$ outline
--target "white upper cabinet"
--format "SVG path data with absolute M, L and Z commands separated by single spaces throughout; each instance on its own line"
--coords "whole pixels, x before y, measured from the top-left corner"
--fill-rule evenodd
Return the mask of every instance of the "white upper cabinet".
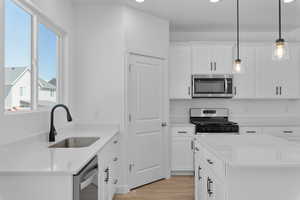
M 191 97 L 191 47 L 187 45 L 179 44 L 172 44 L 170 48 L 169 63 L 169 95 L 171 99 L 190 99 Z
M 214 67 L 214 73 L 223 74 L 230 74 L 232 73 L 233 63 L 233 45 L 219 45 L 214 47 L 214 62 L 215 60 Z
M 218 45 L 200 44 L 196 44 L 192 46 L 192 74 L 230 74 L 232 70 L 233 56 L 233 46 L 231 45 Z
M 254 46 L 246 46 L 246 45 L 240 47 L 240 54 L 242 62 L 242 67 L 246 68 L 245 69 L 245 73 L 241 74 L 235 74 L 234 76 L 234 80 L 235 84 L 234 89 L 235 98 L 254 98 L 256 94 L 256 83 L 255 79 L 256 71 L 256 50 Z
M 292 45 L 290 47 L 290 60 L 276 61 L 272 60 L 272 49 L 271 45 L 267 46 L 260 46 L 256 48 L 256 69 L 257 67 L 256 79 L 257 83 L 256 92 L 258 98 L 271 98 L 288 99 L 299 98 L 299 63 L 299 47 Z
M 192 48 L 192 74 L 208 74 L 213 72 L 213 49 L 211 46 L 207 45 L 194 45 Z
M 272 44 L 244 43 L 241 47 L 240 51 L 243 67 L 245 67 L 245 74 L 234 74 L 234 88 L 235 98 L 240 99 L 300 99 L 300 73 L 299 69 L 300 65 L 300 45 L 295 43 L 289 45 L 290 55 L 290 59 L 281 61 L 276 61 L 272 60 Z M 177 43 L 171 45 L 169 62 L 170 94 L 170 99 L 191 99 L 191 74 L 231 74 L 234 57 L 233 45 L 226 44 L 194 43 Z

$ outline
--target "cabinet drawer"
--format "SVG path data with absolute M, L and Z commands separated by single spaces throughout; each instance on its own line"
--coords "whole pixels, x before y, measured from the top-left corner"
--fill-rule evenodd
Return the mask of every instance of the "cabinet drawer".
M 262 130 L 263 131 L 261 127 L 240 127 L 240 133 L 241 135 L 246 134 L 262 134 Z
M 214 154 L 209 151 L 205 149 L 203 149 L 203 160 L 202 162 L 214 173 L 219 177 L 223 179 L 225 176 L 225 164 L 221 159 L 217 158 Z
M 263 133 L 266 134 L 276 136 L 285 136 L 296 137 L 300 137 L 300 127 L 266 127 L 263 129 Z
M 194 136 L 195 134 L 195 127 L 191 127 L 193 126 L 189 127 L 172 127 L 171 130 L 172 136 Z

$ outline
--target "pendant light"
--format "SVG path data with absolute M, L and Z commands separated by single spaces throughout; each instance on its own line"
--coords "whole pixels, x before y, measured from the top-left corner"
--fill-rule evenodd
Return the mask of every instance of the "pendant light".
M 240 28 L 239 11 L 239 0 L 237 0 L 237 41 L 236 45 L 237 53 L 237 57 L 234 62 L 233 69 L 233 73 L 244 73 L 244 68 L 242 66 L 242 60 L 240 58 Z
M 279 38 L 277 39 L 275 44 L 274 44 L 272 56 L 273 60 L 280 60 L 289 59 L 289 51 L 288 44 L 282 37 L 282 3 L 281 1 L 283 0 L 278 0 L 279 4 Z

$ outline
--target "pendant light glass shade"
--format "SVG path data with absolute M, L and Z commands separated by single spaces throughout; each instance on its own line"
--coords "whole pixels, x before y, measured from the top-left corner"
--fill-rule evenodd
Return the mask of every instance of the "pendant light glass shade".
M 242 65 L 242 63 L 241 59 L 237 59 L 234 61 L 233 68 L 233 73 L 236 74 L 241 74 L 245 73 L 245 69 Z
M 289 50 L 288 43 L 282 39 L 278 39 L 275 44 L 274 43 L 273 50 L 272 59 L 275 60 L 279 61 L 282 60 L 288 60 L 289 58 Z
M 285 60 L 289 59 L 289 50 L 287 42 L 282 38 L 282 4 L 282 0 L 278 0 L 279 16 L 279 39 L 277 39 L 273 47 L 272 52 L 272 59 L 275 60 L 279 61 L 281 60 Z

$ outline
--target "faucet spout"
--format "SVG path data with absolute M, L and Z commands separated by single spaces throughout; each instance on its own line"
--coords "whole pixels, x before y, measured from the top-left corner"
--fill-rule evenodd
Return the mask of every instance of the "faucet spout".
M 59 105 L 56 105 L 52 108 L 51 113 L 51 118 L 50 129 L 49 138 L 49 142 L 55 142 L 55 137 L 57 134 L 57 132 L 54 125 L 54 112 L 57 108 L 61 107 L 65 109 L 67 114 L 67 121 L 70 122 L 72 121 L 72 117 L 69 110 L 67 106 L 62 104 L 57 104 Z

